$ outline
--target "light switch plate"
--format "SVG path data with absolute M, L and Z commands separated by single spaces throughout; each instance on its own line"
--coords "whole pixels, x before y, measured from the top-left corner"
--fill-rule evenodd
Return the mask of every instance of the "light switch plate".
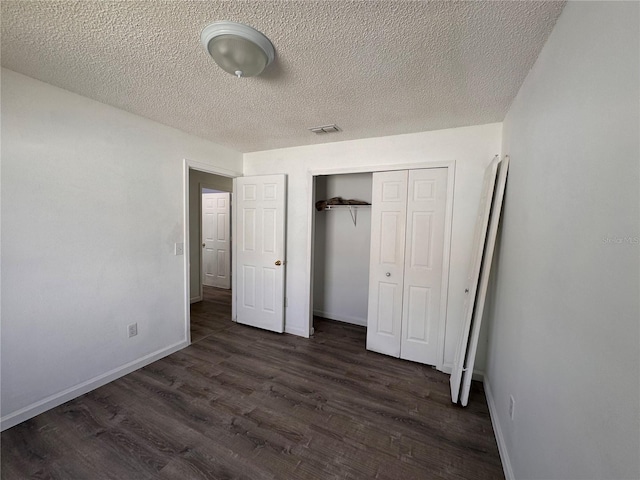
M 176 256 L 185 254 L 184 253 L 184 243 L 175 243 L 175 254 Z

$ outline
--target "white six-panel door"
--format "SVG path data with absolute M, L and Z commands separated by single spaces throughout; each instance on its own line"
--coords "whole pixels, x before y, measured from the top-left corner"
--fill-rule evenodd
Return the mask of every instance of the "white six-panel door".
M 286 175 L 269 175 L 267 176 L 239 177 L 234 180 L 234 204 L 235 236 L 234 240 L 235 272 L 234 294 L 236 298 L 236 322 L 281 333 L 284 331 L 285 227 Z
M 377 172 L 373 174 L 371 222 L 371 238 L 367 335 L 367 349 L 396 357 L 400 356 L 401 338 L 404 262 L 408 171 L 395 171 L 393 172 Z
M 372 217 L 368 323 L 367 328 L 367 349 L 408 360 L 435 365 L 437 361 L 438 328 L 440 320 L 445 217 L 447 190 L 447 168 L 378 172 L 373 174 Z
M 207 193 L 202 195 L 202 281 L 203 285 L 227 289 L 231 288 L 230 271 L 230 255 L 231 251 L 230 238 L 230 193 Z
M 401 358 L 431 365 L 437 365 L 437 347 L 440 319 L 444 242 L 445 212 L 447 193 L 447 168 L 410 170 L 408 181 L 407 210 L 402 327 Z

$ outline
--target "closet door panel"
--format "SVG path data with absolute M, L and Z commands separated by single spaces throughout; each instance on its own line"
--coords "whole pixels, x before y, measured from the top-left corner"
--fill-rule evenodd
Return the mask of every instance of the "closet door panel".
M 422 287 L 410 286 L 408 289 L 406 314 L 407 322 L 407 330 L 404 337 L 408 340 L 417 341 L 425 343 L 429 341 L 428 334 L 429 336 L 428 324 L 422 320 L 428 311 L 431 304 L 431 289 Z
M 370 271 L 369 276 L 369 295 L 367 329 L 367 349 L 396 357 L 400 355 L 404 266 L 407 192 L 408 171 L 373 173 L 372 199 Z
M 410 170 L 408 176 L 407 215 L 402 319 L 401 336 L 401 358 L 422 363 L 433 365 L 437 364 L 437 346 L 440 320 L 445 217 L 447 190 L 447 168 L 442 168 Z

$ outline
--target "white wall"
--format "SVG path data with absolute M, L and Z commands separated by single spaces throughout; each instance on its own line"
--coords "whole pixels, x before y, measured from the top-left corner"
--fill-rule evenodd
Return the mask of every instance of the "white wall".
M 314 256 L 314 314 L 324 317 L 364 326 L 367 325 L 369 261 L 371 230 L 371 210 L 368 206 L 354 210 L 356 221 L 355 226 L 350 211 L 346 209 L 329 210 L 315 213 Z M 316 200 L 324 200 L 339 196 L 345 199 L 355 199 L 372 203 L 372 173 L 367 173 L 338 175 L 318 176 L 316 182 Z
M 301 335 L 308 329 L 310 280 L 308 243 L 310 227 L 308 219 L 311 207 L 308 177 L 309 170 L 317 171 L 324 168 L 354 168 L 366 166 L 395 165 L 456 160 L 451 253 L 451 269 L 449 282 L 448 319 L 446 334 L 445 368 L 451 368 L 461 324 L 465 280 L 470 254 L 474 223 L 479 200 L 483 171 L 494 155 L 500 152 L 501 140 L 501 124 L 485 125 L 412 134 L 384 137 L 250 153 L 244 155 L 244 175 L 283 173 L 288 174 L 287 239 L 287 288 L 288 306 L 286 310 L 285 331 Z M 479 354 L 479 368 L 483 367 L 483 358 Z
M 189 251 L 190 263 L 190 297 L 192 301 L 201 300 L 200 293 L 202 278 L 201 270 L 202 262 L 202 249 L 201 244 L 202 240 L 201 227 L 202 204 L 200 187 L 205 185 L 220 191 L 231 192 L 233 188 L 233 178 L 221 176 L 191 169 L 189 171 L 189 241 L 190 247 Z
M 501 446 L 516 479 L 640 479 L 640 409 L 639 266 L 640 204 L 639 191 L 640 11 L 638 2 L 569 2 L 504 121 L 504 152 L 511 157 L 492 305 L 487 377 Z M 514 421 L 508 415 L 509 394 L 515 397 Z
M 240 172 L 243 159 L 239 153 L 7 70 L 2 70 L 2 209 L 1 404 L 2 426 L 8 427 L 185 344 L 185 295 L 184 256 L 174 256 L 174 243 L 183 241 L 183 158 Z M 138 336 L 127 339 L 127 324 L 138 323 Z

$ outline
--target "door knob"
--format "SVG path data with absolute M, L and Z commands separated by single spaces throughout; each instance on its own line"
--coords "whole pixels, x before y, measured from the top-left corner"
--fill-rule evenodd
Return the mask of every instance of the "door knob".
M 283 263 L 279 260 L 277 260 L 276 262 L 275 260 L 275 265 L 278 266 L 279 266 Z
M 386 276 L 389 277 L 391 276 L 390 272 L 386 272 Z
M 202 246 L 204 249 L 206 244 L 204 243 L 203 243 Z

